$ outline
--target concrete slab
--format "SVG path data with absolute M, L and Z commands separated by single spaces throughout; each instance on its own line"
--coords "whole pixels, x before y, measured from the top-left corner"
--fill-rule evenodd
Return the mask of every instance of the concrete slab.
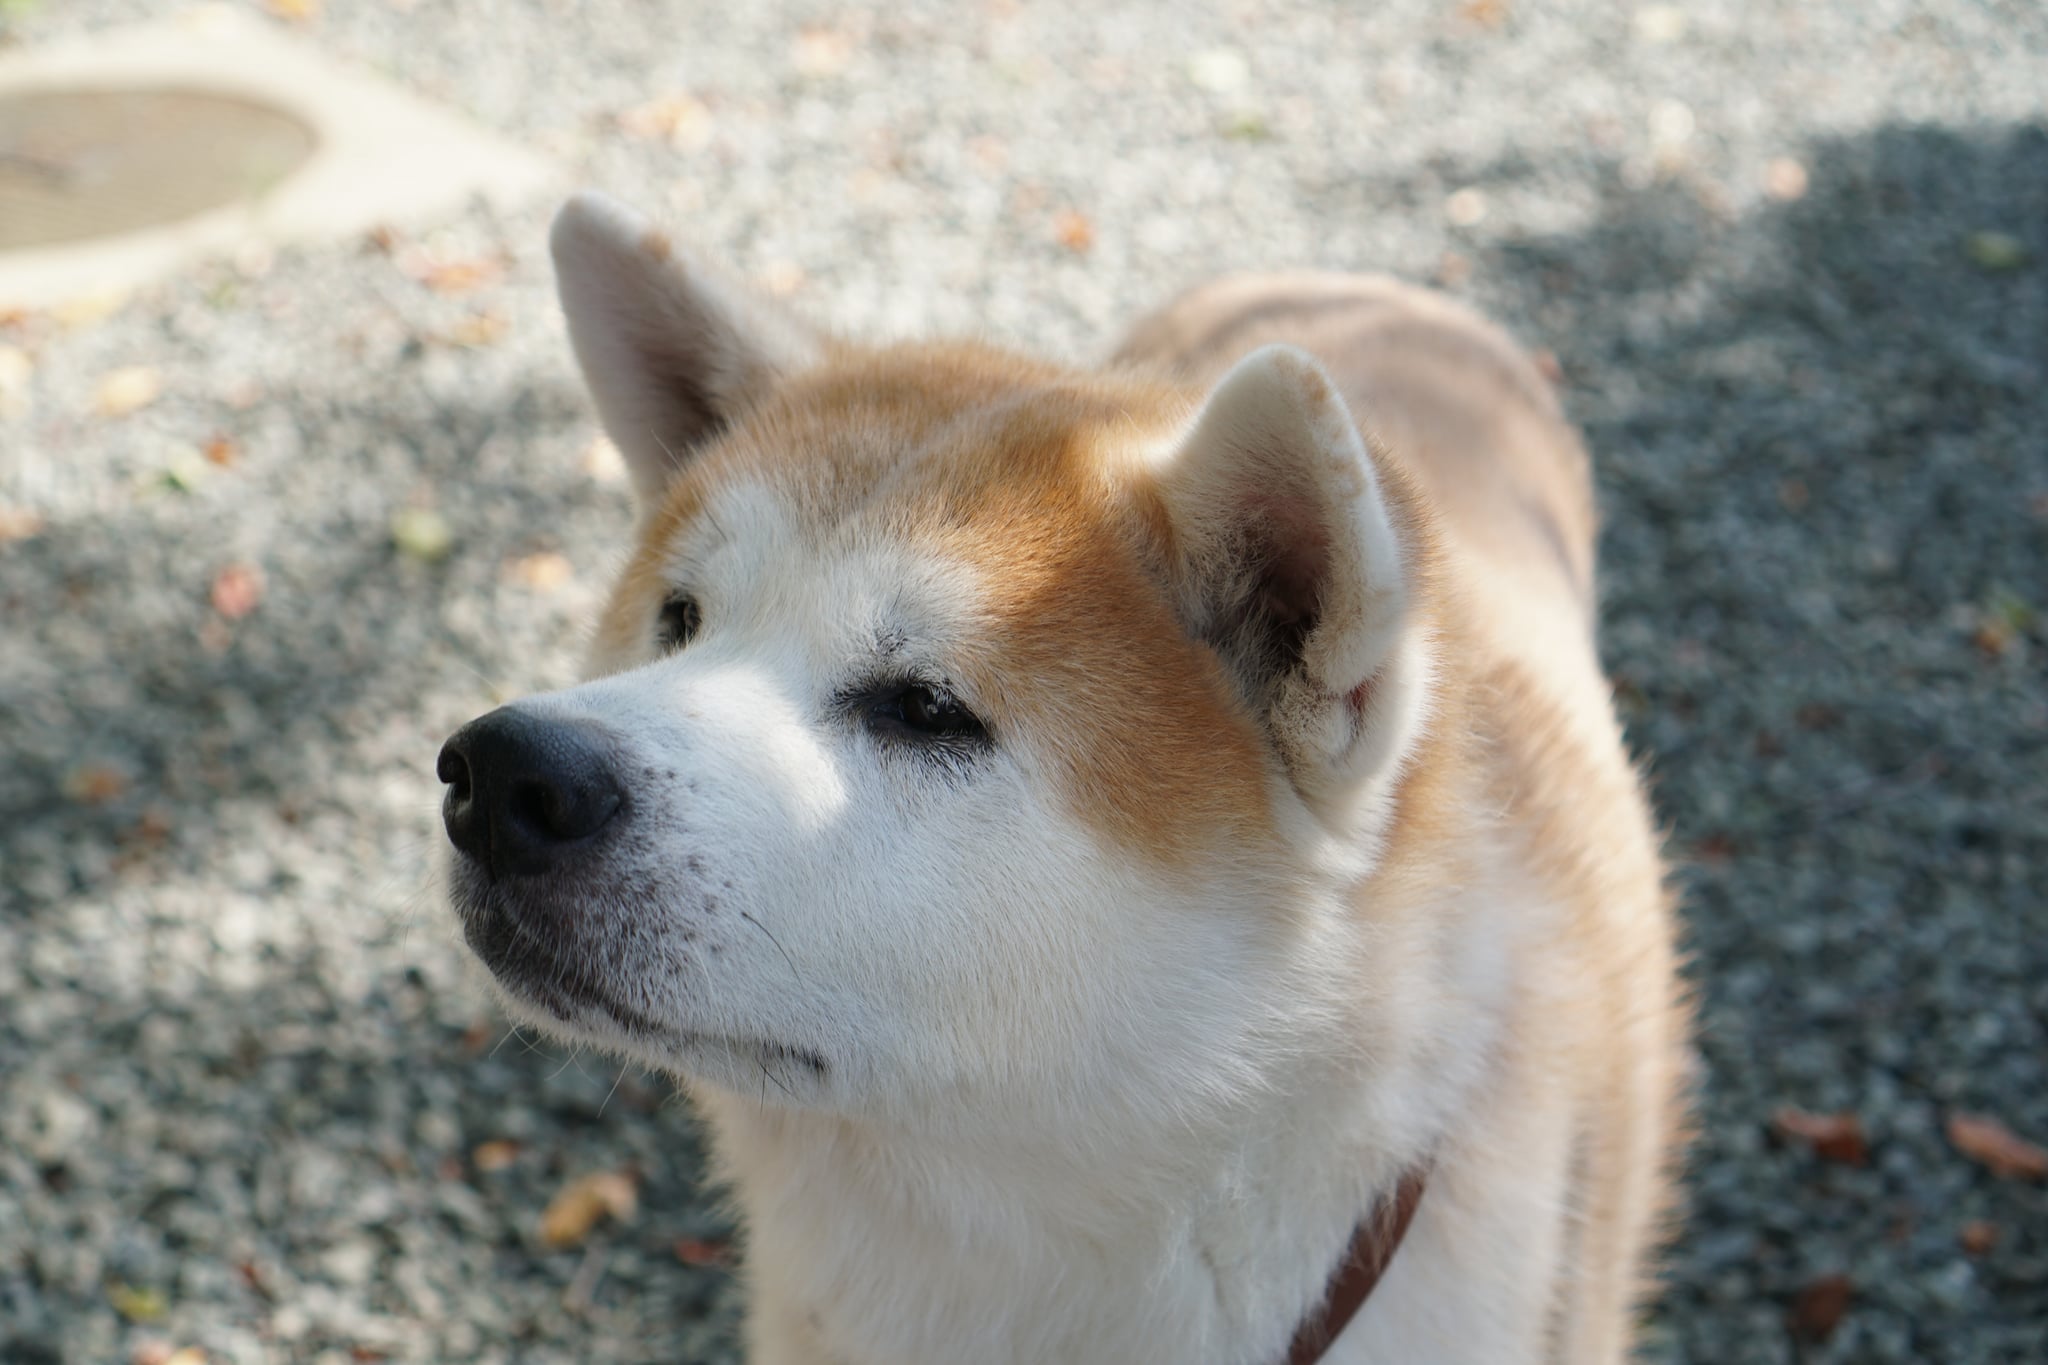
M 379 78 L 343 67 L 312 47 L 226 7 L 206 6 L 169 21 L 122 29 L 0 57 L 0 93 L 55 90 L 184 89 L 217 92 L 275 106 L 313 127 L 320 142 L 309 160 L 260 196 L 167 225 L 59 245 L 0 251 L 0 307 L 40 307 L 99 292 L 134 288 L 197 257 L 233 251 L 253 241 L 272 244 L 353 234 L 380 224 L 417 227 L 453 213 L 479 195 L 505 207 L 558 188 L 558 176 L 546 160 Z

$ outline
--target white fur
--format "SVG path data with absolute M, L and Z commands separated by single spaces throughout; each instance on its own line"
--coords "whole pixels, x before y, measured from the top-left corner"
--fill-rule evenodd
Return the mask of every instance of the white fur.
M 1269 1365 L 1318 1298 L 1356 1223 L 1418 1162 L 1434 1163 L 1418 1219 L 1381 1289 L 1328 1358 L 1331 1364 L 1536 1360 L 1554 1271 L 1567 1141 L 1500 1078 L 1511 961 L 1548 933 L 1547 914 L 1482 838 L 1470 878 L 1391 918 L 1353 900 L 1376 859 L 1392 783 L 1429 714 L 1430 640 L 1410 617 L 1406 562 L 1365 447 L 1327 379 L 1305 354 L 1277 348 L 1250 357 L 1222 383 L 1160 474 L 1194 580 L 1231 552 L 1246 494 L 1277 491 L 1327 545 L 1319 622 L 1275 704 L 1271 725 L 1295 786 L 1273 795 L 1291 855 L 1276 865 L 1220 849 L 1193 871 L 1154 867 L 1091 826 L 1051 789 L 1052 757 L 1013 735 L 948 771 L 884 745 L 834 709 L 834 696 L 880 666 L 911 665 L 958 684 L 947 659 L 982 619 L 975 572 L 905 545 L 882 519 L 849 515 L 823 536 L 767 485 L 725 484 L 669 553 L 666 574 L 703 606 L 700 638 L 665 658 L 653 646 L 599 656 L 592 682 L 520 705 L 606 726 L 632 785 L 633 835 L 590 874 L 565 944 L 648 1029 L 511 995 L 512 1008 L 545 1027 L 688 1078 L 748 1225 L 753 1365 L 1044 1365 L 1048 1362 Z M 672 476 L 661 357 L 712 356 L 708 394 L 740 389 L 802 348 L 761 339 L 609 205 L 585 200 L 555 230 L 573 336 L 605 417 L 651 500 Z M 1471 1136 L 1526 1108 L 1516 1151 L 1492 1150 Z

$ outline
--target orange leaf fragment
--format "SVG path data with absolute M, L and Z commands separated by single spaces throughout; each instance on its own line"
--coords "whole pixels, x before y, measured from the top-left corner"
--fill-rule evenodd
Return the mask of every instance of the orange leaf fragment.
M 1845 1315 L 1853 1297 L 1853 1285 L 1847 1275 L 1837 1273 L 1820 1277 L 1804 1286 L 1796 1296 L 1790 1315 L 1792 1331 L 1800 1337 L 1811 1342 L 1824 1342 L 1832 1335 Z
M 1077 210 L 1069 209 L 1056 214 L 1053 225 L 1055 237 L 1063 247 L 1078 254 L 1091 250 L 1096 240 L 1096 231 L 1091 219 Z
M 2048 1150 L 2019 1137 L 1999 1120 L 1985 1116 L 1957 1113 L 1949 1117 L 1946 1129 L 1949 1140 L 1960 1152 L 2002 1178 L 2048 1179 Z
M 74 801 L 89 805 L 102 805 L 121 796 L 129 788 L 129 777 L 120 770 L 104 763 L 86 763 L 72 769 L 67 775 L 63 784 L 65 794 Z
M 477 1171 L 486 1173 L 504 1170 L 514 1165 L 522 1149 L 520 1143 L 510 1140 L 501 1139 L 482 1142 L 472 1151 L 472 1161 Z
M 637 1193 L 634 1181 L 620 1172 L 597 1172 L 580 1177 L 561 1189 L 543 1213 L 540 1226 L 540 1240 L 549 1248 L 562 1249 L 581 1245 L 602 1219 L 608 1216 L 619 1221 L 631 1220 L 637 1209 Z
M 696 1267 L 713 1267 L 725 1265 L 729 1258 L 730 1247 L 728 1242 L 721 1240 L 682 1238 L 673 1243 L 673 1251 L 678 1260 L 684 1264 Z
M 235 563 L 222 568 L 214 577 L 210 592 L 210 600 L 214 610 L 223 618 L 230 621 L 239 620 L 249 615 L 260 604 L 264 589 L 264 582 L 260 569 L 247 563 Z
M 1785 1106 L 1774 1113 L 1771 1122 L 1772 1132 L 1782 1140 L 1804 1142 L 1823 1160 L 1858 1166 L 1868 1163 L 1868 1147 L 1859 1119 L 1854 1113 L 1816 1114 Z
M 1965 1222 L 1958 1230 L 1958 1242 L 1965 1253 L 1973 1257 L 1979 1257 L 1989 1253 L 1995 1246 L 1999 1238 L 1999 1226 L 1987 1220 L 1978 1219 Z

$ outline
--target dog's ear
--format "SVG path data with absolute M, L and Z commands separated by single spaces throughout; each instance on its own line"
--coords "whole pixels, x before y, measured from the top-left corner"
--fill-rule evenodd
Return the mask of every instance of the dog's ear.
M 1219 382 L 1160 474 L 1159 488 L 1172 529 L 1170 572 L 1189 631 L 1215 649 L 1270 736 L 1298 789 L 1312 806 L 1333 818 L 1370 775 L 1390 772 L 1415 725 L 1423 669 L 1410 644 L 1418 573 L 1413 521 L 1388 495 L 1389 472 L 1378 467 L 1340 393 L 1316 360 L 1300 349 L 1276 344 L 1244 358 Z
M 707 272 L 643 216 L 607 196 L 586 190 L 558 211 L 551 233 L 551 248 L 572 344 L 606 430 L 628 465 L 642 503 L 653 503 L 699 446 L 782 378 L 815 362 L 822 347 L 818 337 L 791 317 Z

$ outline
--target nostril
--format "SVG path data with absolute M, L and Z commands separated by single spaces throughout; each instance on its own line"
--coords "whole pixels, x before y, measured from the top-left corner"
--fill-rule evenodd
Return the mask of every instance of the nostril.
M 622 802 L 615 786 L 607 780 L 577 784 L 556 780 L 527 778 L 513 782 L 505 800 L 507 816 L 529 830 L 553 840 L 568 841 L 584 838 L 605 826 Z
M 557 787 L 538 781 L 527 780 L 514 783 L 507 800 L 507 811 L 511 817 L 530 828 L 554 837 L 562 837 L 565 813 L 563 795 Z
M 442 748 L 437 759 L 436 770 L 437 779 L 451 788 L 450 794 L 456 801 L 467 801 L 471 793 L 471 774 L 468 762 L 451 741 Z

